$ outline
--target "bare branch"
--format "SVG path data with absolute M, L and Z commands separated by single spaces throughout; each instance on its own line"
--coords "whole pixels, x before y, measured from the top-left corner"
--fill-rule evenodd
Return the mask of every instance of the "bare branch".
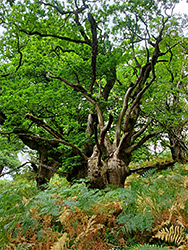
M 152 165 L 151 165 L 144 167 L 139 168 L 131 170 L 130 169 L 131 174 L 134 173 L 142 174 L 151 169 L 153 169 L 157 168 L 158 172 L 160 170 L 167 169 L 168 167 L 172 167 L 175 163 L 175 161 L 166 161 L 168 162 L 164 162 L 160 163 L 158 162 Z
M 178 42 L 176 43 L 164 52 L 162 54 L 161 52 L 159 56 L 161 56 L 166 55 L 169 51 L 171 54 L 170 62 L 172 59 L 172 54 L 171 49 L 175 47 L 182 42 Z
M 50 50 L 50 52 L 55 52 L 57 55 L 57 51 L 58 49 L 62 51 L 60 52 L 67 53 L 65 52 L 69 53 L 72 52 L 77 54 L 75 50 L 71 49 L 64 49 L 60 46 L 59 45 L 57 46 L 53 49 Z
M 29 163 L 31 162 L 25 162 L 25 163 L 18 167 L 14 169 L 11 169 L 11 170 L 0 175 L 1 178 L 3 176 L 9 174 L 16 171 L 24 166 Z
M 82 36 L 88 45 L 92 46 L 92 44 L 84 30 L 84 29 L 79 20 L 79 17 L 77 12 L 75 15 L 75 21 L 78 27 L 80 27 L 79 30 Z
M 22 48 L 25 47 L 29 40 L 26 42 L 27 43 L 21 46 L 20 45 L 19 37 L 17 37 L 17 44 L 18 52 L 20 55 L 19 61 L 18 65 L 13 73 L 16 73 L 19 69 L 21 66 L 23 57 L 23 53 L 21 51 Z M 11 75 L 11 73 L 6 73 L 8 74 L 2 74 L 1 77 L 5 77 Z
M 76 14 L 80 13 L 85 10 L 85 9 L 89 7 L 88 5 L 85 5 L 80 8 L 76 8 L 78 9 L 74 11 L 64 11 L 60 8 L 59 7 L 49 3 L 46 3 L 42 1 L 38 1 L 39 4 L 42 4 L 46 6 L 49 6 L 56 9 L 58 13 L 59 12 L 61 15 L 72 14 Z M 77 5 L 76 7 L 78 7 Z
M 70 16 L 72 14 L 76 15 L 75 16 L 75 21 L 78 26 L 81 27 L 80 30 L 80 32 L 84 39 L 87 44 L 91 46 L 91 43 L 84 30 L 80 22 L 79 23 L 79 19 L 78 14 L 83 12 L 83 11 L 89 7 L 89 6 L 85 4 L 81 7 L 79 8 L 76 1 L 75 0 L 75 5 L 77 9 L 73 11 L 63 11 L 62 7 L 60 6 L 59 8 L 59 6 L 48 3 L 42 2 L 44 1 L 40 1 L 37 3 L 42 4 L 46 5 L 44 6 L 49 6 L 55 9 L 56 9 L 56 11 L 62 15 L 70 14 L 68 15 Z
M 132 111 L 134 108 L 136 104 L 138 104 L 141 98 L 145 92 L 153 82 L 155 79 L 155 77 L 153 77 L 150 81 L 150 82 L 145 85 L 146 86 L 142 88 L 137 95 L 131 105 L 127 110 L 124 123 L 124 127 L 123 130 L 126 131 L 127 126 L 129 119 L 130 116 Z
M 117 156 L 119 156 L 122 152 L 122 151 L 124 148 L 124 144 L 129 134 L 127 131 L 126 133 L 124 133 L 122 137 L 120 142 L 116 151 Z
M 18 36 L 17 41 L 18 52 L 20 55 L 19 63 L 15 71 L 15 74 L 21 66 L 23 55 L 20 49 L 21 49 L 20 46 L 19 42 L 19 38 Z
M 14 131 L 8 132 L 4 132 L 0 131 L 0 134 L 3 135 L 9 135 L 14 134 Z
M 147 141 L 151 138 L 161 133 L 163 131 L 158 131 L 160 132 L 154 132 L 149 134 L 145 136 L 138 142 L 132 145 L 125 150 L 125 153 L 130 153 L 137 149 Z
M 138 82 L 137 80 L 135 83 L 130 86 L 126 92 L 125 96 L 124 97 L 123 106 L 117 121 L 116 128 L 116 133 L 114 139 L 114 143 L 112 143 L 116 146 L 118 146 L 120 138 L 121 131 L 121 127 L 123 119 L 123 118 L 128 107 L 128 101 L 131 94 L 134 89 L 137 86 Z
M 146 125 L 142 127 L 138 132 L 133 135 L 131 139 L 132 139 L 132 141 L 133 143 L 136 139 L 137 138 L 146 130 L 149 125 L 150 123 L 151 125 L 152 120 L 150 120 L 145 124 Z
M 135 55 L 134 45 L 133 41 L 134 39 L 134 35 L 131 40 L 132 48 L 132 55 L 135 62 L 138 68 L 141 69 L 141 66 L 138 61 Z
M 99 127 L 101 131 L 101 134 L 104 128 L 104 144 L 108 152 L 111 152 L 111 143 L 107 134 L 105 133 L 108 131 L 105 132 L 106 129 L 104 125 L 104 120 L 102 111 L 99 105 L 100 104 L 96 102 L 95 105 L 95 110 L 96 108 L 99 123 Z M 112 121 L 112 117 L 109 117 L 109 122 L 107 124 L 110 128 Z M 107 128 L 108 130 L 108 127 Z

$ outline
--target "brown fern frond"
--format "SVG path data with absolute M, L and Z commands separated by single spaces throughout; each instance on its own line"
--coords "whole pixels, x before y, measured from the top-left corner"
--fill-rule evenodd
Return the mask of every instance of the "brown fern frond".
M 178 246 L 183 243 L 185 242 L 185 235 L 183 234 L 184 228 L 180 226 L 174 226 L 172 225 L 169 230 L 167 227 L 163 228 L 154 235 L 153 238 L 156 238 L 160 240 L 164 241 L 168 243 L 172 243 Z
M 51 249 L 52 250 L 67 250 L 68 248 L 67 247 L 67 243 L 69 240 L 68 234 L 66 233 L 64 233 L 62 237 L 57 241 Z

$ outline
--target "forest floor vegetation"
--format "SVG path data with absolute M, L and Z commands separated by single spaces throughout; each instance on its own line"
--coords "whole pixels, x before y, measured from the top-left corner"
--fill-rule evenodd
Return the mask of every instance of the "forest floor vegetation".
M 5 250 L 13 249 L 18 250 L 66 250 L 70 249 L 83 250 L 95 250 L 126 249 L 130 250 L 169 249 L 173 249 L 184 250 L 188 249 L 188 165 L 183 165 L 176 163 L 173 169 L 169 169 L 158 172 L 151 170 L 147 172 L 142 176 L 134 174 L 127 178 L 124 188 L 109 187 L 104 190 L 92 189 L 87 186 L 86 180 L 82 180 L 71 185 L 66 179 L 55 175 L 52 179 L 48 188 L 44 191 L 38 191 L 36 188 L 36 183 L 20 177 L 12 181 L 0 180 L 0 249 Z

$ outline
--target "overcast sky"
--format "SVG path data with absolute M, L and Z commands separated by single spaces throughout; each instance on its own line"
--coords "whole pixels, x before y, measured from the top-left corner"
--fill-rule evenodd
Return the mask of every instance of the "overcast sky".
M 176 5 L 175 9 L 175 13 L 183 13 L 188 14 L 188 2 L 187 4 L 186 0 L 181 1 L 179 4 Z

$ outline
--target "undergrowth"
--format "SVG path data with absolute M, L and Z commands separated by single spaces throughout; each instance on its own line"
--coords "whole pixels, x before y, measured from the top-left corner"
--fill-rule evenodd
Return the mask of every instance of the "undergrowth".
M 188 166 L 176 164 L 173 170 L 168 169 L 159 173 L 151 173 L 145 177 L 136 175 L 130 176 L 126 181 L 125 188 L 121 188 L 109 187 L 104 190 L 90 189 L 84 182 L 71 185 L 64 179 L 55 175 L 46 191 L 40 191 L 36 190 L 35 183 L 26 181 L 13 182 L 3 181 L 0 182 L 0 249 L 4 250 L 13 249 L 20 250 L 24 249 L 33 250 L 54 250 L 65 249 L 87 250 L 128 249 L 132 250 L 167 249 L 188 249 L 188 176 Z

